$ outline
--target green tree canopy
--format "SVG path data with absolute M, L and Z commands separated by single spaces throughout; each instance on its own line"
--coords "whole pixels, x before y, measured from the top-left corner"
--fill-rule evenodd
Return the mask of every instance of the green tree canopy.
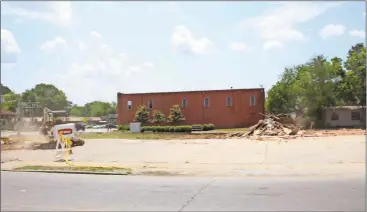
M 52 110 L 61 110 L 65 109 L 69 106 L 69 102 L 64 92 L 53 85 L 51 84 L 46 84 L 40 83 L 42 84 L 38 84 L 33 88 L 22 93 L 21 100 L 23 102 L 37 102 L 40 108 L 47 107 Z
M 9 93 L 12 93 L 12 90 L 8 87 L 6 86 L 1 83 L 0 82 L 0 87 L 1 91 L 0 89 L 2 95 Z
M 343 63 L 341 58 L 336 57 L 329 59 L 322 55 L 312 58 L 306 63 L 290 68 L 286 68 L 278 81 L 267 93 L 267 97 L 265 105 L 267 112 L 272 113 L 287 113 L 295 111 L 303 111 L 308 115 L 316 118 L 321 116 L 321 109 L 325 107 L 341 105 L 365 105 L 366 101 L 366 66 L 366 49 L 362 43 L 352 46 L 348 53 L 347 60 Z

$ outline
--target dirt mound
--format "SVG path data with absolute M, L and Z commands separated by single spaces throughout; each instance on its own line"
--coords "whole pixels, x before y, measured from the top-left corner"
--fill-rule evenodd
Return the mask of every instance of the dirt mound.
M 5 137 L 1 137 L 1 151 L 17 150 L 21 149 L 42 150 L 55 149 L 56 147 L 56 142 L 52 141 L 50 141 L 50 139 L 45 136 L 35 135 L 37 136 L 21 135 L 13 135 Z M 73 141 L 72 145 L 73 147 L 78 146 L 83 146 L 85 143 L 85 141 L 81 139 L 77 138 L 76 137 Z

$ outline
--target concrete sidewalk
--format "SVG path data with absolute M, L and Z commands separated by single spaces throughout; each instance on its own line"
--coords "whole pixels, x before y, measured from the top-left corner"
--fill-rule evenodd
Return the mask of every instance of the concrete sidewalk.
M 365 136 L 338 136 L 340 137 L 308 138 L 290 140 L 286 143 L 273 141 L 266 142 L 262 141 L 258 142 L 246 139 L 214 140 L 120 140 L 115 139 L 103 140 L 87 140 L 84 146 L 74 148 L 74 163 L 80 165 L 122 166 L 126 168 L 132 168 L 139 171 L 168 171 L 204 175 L 227 175 L 239 173 L 246 175 L 253 173 L 259 173 L 312 174 L 364 174 L 365 168 Z M 17 151 L 2 152 L 2 161 L 17 158 L 18 161 L 3 163 L 1 168 L 13 166 L 37 164 L 54 164 L 55 154 L 53 150 L 15 150 Z

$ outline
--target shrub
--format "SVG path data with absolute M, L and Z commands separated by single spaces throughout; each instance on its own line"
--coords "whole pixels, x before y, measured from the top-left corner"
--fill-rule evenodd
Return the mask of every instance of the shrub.
M 185 118 L 183 114 L 179 105 L 173 105 L 170 109 L 170 115 L 168 117 L 168 122 L 173 123 L 177 123 L 181 122 L 185 120 Z
M 150 126 L 142 127 L 142 132 L 146 131 L 159 132 L 190 132 L 192 131 L 192 127 L 189 125 L 184 125 L 180 126 Z
M 215 130 L 215 125 L 210 123 L 207 125 L 208 129 L 209 130 Z
M 184 125 L 186 126 L 180 126 L 180 132 L 191 132 L 192 131 L 192 127 L 188 125 Z
M 118 128 L 119 129 L 117 130 L 126 131 L 130 130 L 130 126 L 128 125 L 119 125 Z
M 205 124 L 201 125 L 203 131 L 215 130 L 213 129 L 215 129 L 215 125 L 211 124 Z
M 148 126 L 144 127 L 141 128 L 145 130 L 143 131 L 152 131 L 152 128 L 154 127 Z
M 185 131 L 187 132 L 191 132 L 192 130 L 192 126 L 188 126 L 190 125 L 186 126 Z
M 154 123 L 162 123 L 166 122 L 166 118 L 164 114 L 161 111 L 157 110 L 153 110 L 152 114 L 152 118 L 151 122 Z
M 158 132 L 164 132 L 165 128 L 164 126 L 159 126 L 158 128 Z
M 145 105 L 141 105 L 137 108 L 135 116 L 136 121 L 142 123 L 140 124 L 144 124 L 148 122 L 149 120 L 149 112 L 146 107 Z

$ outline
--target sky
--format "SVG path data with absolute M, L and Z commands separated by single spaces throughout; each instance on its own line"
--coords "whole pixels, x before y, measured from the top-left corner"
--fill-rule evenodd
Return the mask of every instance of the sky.
M 189 2 L 169 1 L 135 2 L 114 1 L 76 2 L 8 2 L 1 1 L 1 82 L 16 92 L 22 92 L 33 87 L 39 83 L 50 83 L 63 90 L 73 103 L 81 105 L 94 100 L 109 101 L 116 101 L 118 92 L 124 93 L 222 89 L 237 88 L 253 88 L 264 87 L 267 91 L 277 81 L 284 68 L 307 62 L 311 57 L 322 54 L 330 58 L 336 56 L 345 58 L 350 47 L 356 43 L 365 42 L 365 2 L 227 2 L 223 1 Z

